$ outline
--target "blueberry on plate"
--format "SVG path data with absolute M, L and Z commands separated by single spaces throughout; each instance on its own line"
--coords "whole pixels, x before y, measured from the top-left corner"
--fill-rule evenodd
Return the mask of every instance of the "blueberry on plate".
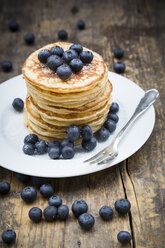
M 20 182 L 24 183 L 28 183 L 29 179 L 30 181 L 30 176 L 29 175 L 19 174 L 21 173 L 16 173 L 16 177 Z
M 0 185 L 0 195 L 8 194 L 10 190 L 10 184 L 8 182 L 4 181 L 5 182 L 1 182 Z
M 19 28 L 19 24 L 15 21 L 13 20 L 9 22 L 8 25 L 9 30 L 13 32 L 17 31 Z
M 29 217 L 32 221 L 37 222 L 39 222 L 42 218 L 42 210 L 41 209 L 37 207 L 34 207 L 30 209 L 29 213 Z
M 114 102 L 113 102 L 111 106 L 109 111 L 111 112 L 109 113 L 117 113 L 119 111 L 119 107 L 118 103 Z
M 88 139 L 83 139 L 82 142 L 82 148 L 86 151 L 92 151 L 97 145 L 97 141 L 95 137 L 91 137 L 93 138 L 86 140 Z
M 93 53 L 89 51 L 84 51 L 80 53 L 80 59 L 81 59 L 83 63 L 90 63 L 93 59 Z
M 38 58 L 41 63 L 46 63 L 48 58 L 49 58 L 50 55 L 51 57 L 51 53 L 48 49 L 44 49 L 40 51 L 38 55 Z
M 126 199 L 124 198 L 120 198 L 122 199 L 118 199 L 115 203 L 115 208 L 117 212 L 121 214 L 125 214 L 129 212 L 131 207 L 131 206 L 130 202 Z
M 22 99 L 19 98 L 15 98 L 13 101 L 12 105 L 15 110 L 19 112 L 21 112 L 22 111 L 24 107 L 24 103 Z
M 120 59 L 122 58 L 124 54 L 124 50 L 120 48 L 116 48 L 115 50 L 114 48 L 114 57 Z
M 59 206 L 59 208 L 57 210 L 57 215 L 60 220 L 66 220 L 68 217 L 69 213 L 69 209 L 67 205 L 63 205 Z
M 59 46 L 56 46 L 52 47 L 50 51 L 52 55 L 58 55 L 56 56 L 62 57 L 64 52 L 63 48 Z
M 31 203 L 35 201 L 37 197 L 37 192 L 35 188 L 31 186 L 28 186 L 24 188 L 21 192 L 21 198 L 27 203 Z
M 28 33 L 24 36 L 24 40 L 26 44 L 30 45 L 34 43 L 35 39 L 35 38 L 34 34 L 30 33 Z
M 90 214 L 88 213 L 84 213 L 80 215 L 78 219 L 78 222 L 81 227 L 86 230 L 87 230 L 91 229 L 94 225 L 95 221 L 94 217 Z
M 101 216 L 103 220 L 108 220 L 112 219 L 114 213 L 112 208 L 109 206 L 104 206 L 102 207 L 101 207 L 99 211 L 99 215 Z
M 129 232 L 125 231 L 120 231 L 117 236 L 118 241 L 122 244 L 126 244 L 130 243 L 131 240 L 131 236 Z
M 40 188 L 43 184 L 47 184 L 48 183 L 48 179 L 47 178 L 39 177 L 32 177 L 32 181 L 34 185 L 38 188 Z
M 96 133 L 96 137 L 99 142 L 103 142 L 107 140 L 109 138 L 110 134 L 109 130 L 103 126 L 103 127 L 100 128 Z
M 83 67 L 83 62 L 78 58 L 74 58 L 76 59 L 71 60 L 70 64 L 69 64 L 73 72 L 76 73 L 80 72 Z
M 69 79 L 72 73 L 72 71 L 70 67 L 66 65 L 62 64 L 64 65 L 59 66 L 56 71 L 57 74 L 60 79 L 65 80 Z
M 88 207 L 87 203 L 83 200 L 75 200 L 73 204 L 72 205 L 72 211 L 76 218 L 77 217 L 78 217 L 82 214 L 87 212 L 88 208 Z
M 25 145 L 27 143 L 34 144 L 32 145 L 36 144 L 37 141 L 38 143 L 38 136 L 36 134 L 30 133 L 32 134 L 27 134 L 29 135 L 25 136 L 24 141 Z
M 60 30 L 58 33 L 58 38 L 61 40 L 67 40 L 68 36 L 68 33 L 64 30 Z
M 62 58 L 56 55 L 53 55 L 49 56 L 47 60 L 47 64 L 48 68 L 54 71 L 56 71 L 56 70 L 59 66 L 63 64 Z
M 48 149 L 48 154 L 51 159 L 58 159 L 60 157 L 61 153 L 61 151 L 60 147 L 56 146 L 49 148 Z
M 80 135 L 81 133 L 82 138 L 88 140 L 86 139 L 91 139 L 93 136 L 93 132 L 92 128 L 88 125 L 83 125 L 85 126 L 82 126 L 80 130 Z
M 67 138 L 71 141 L 73 142 L 79 139 L 80 137 L 80 130 L 78 126 L 74 125 L 70 125 L 67 129 L 67 133 L 66 131 L 67 135 Z
M 114 132 L 116 128 L 116 124 L 113 120 L 107 119 L 105 123 L 104 124 L 105 128 L 107 128 L 108 129 L 110 133 Z
M 43 154 L 47 152 L 47 145 L 45 141 L 38 141 L 35 145 L 36 150 L 38 154 Z
M 61 142 L 61 148 L 66 147 L 64 146 L 69 146 L 73 148 L 74 148 L 74 143 L 67 138 L 65 139 Z
M 48 144 L 48 149 L 54 147 L 59 147 L 60 149 L 60 142 L 56 140 L 51 140 Z
M 67 50 L 63 53 L 63 58 L 66 63 L 69 64 L 71 61 L 72 60 L 76 58 L 78 58 L 78 53 L 75 51 L 77 50 L 71 49 Z
M 48 202 L 50 206 L 54 206 L 58 208 L 61 204 L 62 206 L 62 198 L 61 197 L 57 195 L 58 196 L 52 196 L 50 197 Z
M 6 230 L 2 233 L 2 239 L 5 243 L 10 244 L 14 242 L 16 238 L 16 234 L 14 230 L 10 229 Z
M 47 221 L 54 221 L 56 219 L 57 213 L 57 208 L 53 206 L 49 206 L 45 208 L 44 211 L 44 216 Z
M 23 147 L 23 152 L 27 155 L 33 155 L 35 151 L 35 146 L 33 144 L 29 143 L 25 143 Z
M 77 23 L 78 30 L 79 29 L 81 30 L 85 29 L 85 22 L 83 20 L 79 20 Z
M 114 68 L 115 72 L 120 73 L 124 73 L 125 69 L 125 64 L 119 61 L 114 63 Z
M 43 184 L 40 188 L 40 193 L 46 198 L 47 198 L 53 195 L 54 191 L 53 187 L 49 184 Z
M 75 51 L 79 54 L 83 51 L 83 47 L 79 44 L 72 44 L 69 49 L 77 50 Z
M 119 118 L 120 117 L 116 116 L 118 115 L 110 112 L 108 114 L 108 119 L 110 119 L 114 121 L 116 124 L 118 122 Z
M 73 148 L 70 146 L 64 146 L 61 151 L 62 157 L 65 159 L 72 159 L 74 157 L 75 153 L 74 148 Z
M 1 64 L 2 70 L 5 72 L 10 72 L 12 69 L 12 63 L 9 61 L 3 61 Z

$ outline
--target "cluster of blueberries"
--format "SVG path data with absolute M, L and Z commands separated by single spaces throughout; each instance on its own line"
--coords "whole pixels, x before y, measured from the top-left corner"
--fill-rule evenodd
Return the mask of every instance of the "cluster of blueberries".
M 46 207 L 43 212 L 39 207 L 34 207 L 30 209 L 28 215 L 31 220 L 36 223 L 41 221 L 43 214 L 46 221 L 51 222 L 55 221 L 56 219 L 63 220 L 63 221 L 67 219 L 69 215 L 69 209 L 67 205 L 63 205 L 63 200 L 59 195 L 54 196 L 54 189 L 50 184 L 46 183 L 47 179 L 43 178 L 33 177 L 32 180 L 34 184 L 39 190 L 42 196 L 48 199 L 49 206 Z M 95 223 L 95 219 L 92 215 L 88 213 L 88 207 L 87 203 L 83 200 L 75 200 L 71 207 L 74 217 L 78 218 L 78 222 L 81 228 L 85 230 L 89 230 L 93 227 Z M 37 190 L 31 186 L 26 186 L 21 192 L 21 198 L 27 203 L 31 203 L 35 201 L 37 197 Z M 131 206 L 130 202 L 124 198 L 116 200 L 114 205 L 117 212 L 122 215 L 129 213 Z M 113 218 L 114 212 L 110 206 L 106 206 L 106 205 L 100 208 L 99 213 L 100 217 L 105 221 L 109 221 Z M 2 232 L 2 237 L 3 241 L 9 244 L 10 243 L 14 242 L 16 238 L 16 234 L 14 230 L 9 229 Z M 129 232 L 125 231 L 120 231 L 117 236 L 118 241 L 124 244 L 128 244 L 131 240 L 131 236 Z M 10 190 L 10 184 L 7 182 L 2 182 L 0 185 L 0 195 L 8 194 Z M 22 174 L 17 174 L 17 179 L 22 182 L 27 183 L 31 177 Z
M 58 140 L 53 140 L 47 143 L 44 141 L 39 141 L 38 136 L 35 134 L 28 134 L 24 139 L 23 152 L 28 155 L 39 154 L 43 154 L 47 152 L 48 152 L 49 157 L 52 159 L 59 159 L 61 155 L 65 159 L 71 159 L 74 157 L 75 153 L 74 146 L 74 142 L 78 140 L 82 136 L 82 140 L 81 145 L 84 150 L 88 152 L 93 150 L 97 145 L 97 139 L 99 142 L 103 142 L 107 140 L 112 132 L 116 129 L 116 123 L 117 123 L 119 119 L 117 113 L 119 109 L 119 105 L 116 103 L 112 103 L 112 104 L 109 111 L 107 119 L 103 126 L 96 132 L 96 137 L 93 136 L 93 132 L 92 128 L 88 125 L 85 125 L 80 128 L 76 125 L 72 125 L 68 127 L 66 132 L 67 136 L 68 137 L 61 142 L 61 144 Z M 13 106 L 15 106 L 14 103 Z
M 62 79 L 62 80 L 66 80 L 71 76 L 72 72 L 77 73 L 81 71 L 83 67 L 84 64 L 88 64 L 89 63 L 93 60 L 93 56 L 92 52 L 88 51 L 83 51 L 83 47 L 79 44 L 72 44 L 69 49 L 64 52 L 63 48 L 59 46 L 55 46 L 50 49 L 52 50 L 45 49 L 41 50 L 38 55 L 38 58 L 40 62 L 45 64 L 49 67 L 48 68 L 57 73 L 58 77 Z
M 118 74 L 123 73 L 124 73 L 125 69 L 126 68 L 124 63 L 120 61 L 118 61 L 114 63 L 114 68 L 115 72 L 120 73 Z M 120 48 L 116 48 L 114 51 L 114 57 L 118 59 L 122 59 L 124 55 L 124 50 Z

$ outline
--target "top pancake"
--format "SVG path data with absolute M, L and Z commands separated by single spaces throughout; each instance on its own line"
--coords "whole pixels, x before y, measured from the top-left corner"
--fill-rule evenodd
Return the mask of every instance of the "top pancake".
M 60 93 L 79 92 L 88 90 L 94 87 L 103 80 L 108 77 L 108 71 L 103 59 L 99 54 L 88 49 L 83 47 L 84 52 L 86 50 L 93 52 L 93 59 L 91 63 L 83 66 L 81 72 L 77 74 L 73 73 L 69 79 L 64 81 L 59 78 L 56 73 L 49 69 L 46 65 L 41 63 L 38 59 L 38 54 L 41 50 L 46 49 L 51 49 L 52 47 L 57 45 L 63 47 L 64 51 L 68 50 L 72 43 L 60 42 L 55 43 L 51 44 L 45 46 L 31 54 L 26 60 L 23 66 L 22 71 L 23 75 L 26 80 L 30 81 L 30 83 L 43 89 L 48 90 L 55 92 Z

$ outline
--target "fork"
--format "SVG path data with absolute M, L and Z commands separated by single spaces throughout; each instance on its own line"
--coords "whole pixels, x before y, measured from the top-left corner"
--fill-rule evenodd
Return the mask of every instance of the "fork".
M 154 103 L 159 94 L 158 90 L 154 89 L 151 89 L 147 91 L 141 99 L 135 110 L 133 114 L 129 120 L 125 125 L 119 132 L 114 139 L 111 144 L 99 152 L 95 155 L 88 159 L 84 161 L 85 163 L 88 162 L 91 164 L 95 164 L 96 163 L 99 165 L 103 164 L 107 164 L 116 157 L 118 156 L 118 145 L 120 141 L 124 135 L 126 131 L 131 124 Z

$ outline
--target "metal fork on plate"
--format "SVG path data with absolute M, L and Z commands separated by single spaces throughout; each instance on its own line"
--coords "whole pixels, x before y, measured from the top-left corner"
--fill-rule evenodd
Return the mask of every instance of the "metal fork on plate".
M 90 162 L 88 163 L 93 164 L 97 163 L 99 165 L 103 164 L 107 164 L 116 157 L 117 157 L 118 153 L 118 145 L 125 132 L 132 123 L 143 113 L 154 103 L 159 94 L 158 90 L 154 89 L 150 89 L 152 90 L 148 90 L 141 99 L 133 114 L 129 120 L 126 124 L 120 131 L 116 136 L 110 145 L 105 148 L 99 152 L 97 154 L 86 160 L 83 162 Z

